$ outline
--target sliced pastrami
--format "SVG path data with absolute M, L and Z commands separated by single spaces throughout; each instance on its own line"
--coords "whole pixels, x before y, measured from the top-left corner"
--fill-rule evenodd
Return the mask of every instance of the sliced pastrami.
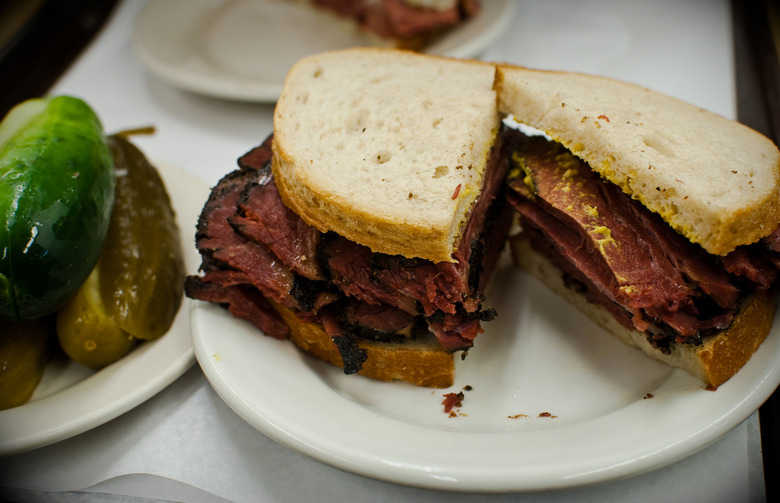
M 412 335 L 416 327 L 416 317 L 406 312 L 384 305 L 371 305 L 355 299 L 350 299 L 341 306 L 339 316 L 339 323 L 346 331 L 354 334 L 361 338 L 372 340 L 390 342 L 399 342 Z
M 300 275 L 313 280 L 320 280 L 324 279 L 317 260 L 317 250 L 320 241 L 321 233 L 301 220 L 298 216 L 283 204 L 269 167 L 265 166 L 255 172 L 254 176 L 248 181 L 237 202 L 237 213 L 228 218 L 235 230 L 249 239 L 265 245 L 288 267 Z
M 212 191 L 199 220 L 196 242 L 202 257 L 202 277 L 189 279 L 188 295 L 225 304 L 238 316 L 252 320 L 251 303 L 246 301 L 245 290 L 291 309 L 304 322 L 319 324 L 333 340 L 344 358 L 346 372 L 358 371 L 363 360 L 356 341 L 361 338 L 391 340 L 412 336 L 415 330 L 428 328 L 445 348 L 452 351 L 468 349 L 481 329 L 480 322 L 492 319 L 496 312 L 481 307 L 485 284 L 496 263 L 511 222 L 512 213 L 503 196 L 503 180 L 507 164 L 499 142 L 494 147 L 480 200 L 472 209 L 464 228 L 464 235 L 455 254 L 455 262 L 434 263 L 422 260 L 379 254 L 333 233 L 322 234 L 306 224 L 283 204 L 270 169 L 271 154 L 270 139 L 240 158 L 238 170 L 224 177 Z M 266 313 L 258 312 L 256 318 L 266 319 Z M 226 291 L 222 297 L 216 293 L 220 288 Z
M 760 289 L 767 290 L 771 287 L 777 277 L 778 271 L 778 263 L 775 262 L 776 254 L 756 246 L 743 246 L 736 249 L 722 258 L 723 265 L 728 272 L 734 275 L 747 280 L 757 285 Z
M 386 304 L 412 314 L 431 314 L 437 310 L 452 313 L 456 312 L 456 304 L 464 300 L 464 292 L 468 291 L 465 274 L 461 270 L 466 268 L 459 264 L 443 263 L 436 263 L 374 253 L 368 248 L 333 234 L 323 245 L 322 253 L 325 258 L 331 281 L 346 295 L 360 299 L 370 304 Z
M 202 257 L 201 269 L 205 275 L 217 272 L 221 278 L 226 277 L 225 270 L 230 271 L 231 284 L 251 285 L 259 290 L 268 298 L 291 309 L 306 311 L 313 309 L 322 298 L 310 284 L 279 260 L 264 244 L 250 240 L 235 231 L 229 222 L 238 209 L 239 201 L 247 186 L 256 179 L 259 171 L 244 161 L 243 167 L 225 176 L 212 191 L 199 218 L 196 235 L 196 245 Z M 257 160 L 268 156 L 270 149 L 267 141 L 264 146 L 254 149 L 251 158 Z
M 620 305 L 629 316 L 618 316 L 624 323 L 629 318 L 634 328 L 646 332 L 662 331 L 662 335 L 654 334 L 655 339 L 672 337 L 677 340 L 698 341 L 703 332 L 731 323 L 741 292 L 719 261 L 677 234 L 656 215 L 652 214 L 613 185 L 605 182 L 583 162 L 572 155 L 558 144 L 539 137 L 526 137 L 511 131 L 513 157 L 516 163 L 508 182 L 513 191 L 508 197 L 520 214 L 523 227 L 543 236 L 547 253 L 555 253 L 558 265 L 568 262 L 562 269 L 583 285 L 591 297 L 608 306 L 615 313 Z
M 273 308 L 259 291 L 246 285 L 238 284 L 228 284 L 217 281 L 210 281 L 207 277 L 188 276 L 185 281 L 185 291 L 187 296 L 191 298 L 223 305 L 235 316 L 249 321 L 265 334 L 278 339 L 285 339 L 289 334 L 289 328 L 282 318 Z M 212 276 L 211 279 L 218 280 L 217 276 Z
M 403 0 L 313 0 L 316 5 L 332 10 L 343 16 L 352 18 L 364 29 L 380 37 L 396 39 L 406 39 L 414 37 L 426 36 L 457 25 L 463 21 L 475 15 L 479 10 L 479 2 L 475 0 L 462 0 L 445 9 L 435 9 L 418 6 Z

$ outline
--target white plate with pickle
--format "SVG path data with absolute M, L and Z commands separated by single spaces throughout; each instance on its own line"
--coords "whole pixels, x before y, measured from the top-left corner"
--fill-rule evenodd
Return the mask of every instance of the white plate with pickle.
M 174 322 L 168 333 L 158 339 L 141 343 L 120 360 L 97 371 L 93 371 L 70 360 L 59 351 L 47 365 L 42 379 L 31 399 L 26 404 L 0 412 L 0 455 L 8 455 L 38 448 L 69 438 L 98 426 L 130 410 L 158 393 L 184 373 L 195 361 L 190 335 L 189 316 L 189 300 L 184 298 Z M 192 231 L 208 194 L 207 184 L 175 167 L 154 162 L 165 183 L 175 209 L 183 247 L 187 274 L 196 271 L 201 259 L 192 245 Z

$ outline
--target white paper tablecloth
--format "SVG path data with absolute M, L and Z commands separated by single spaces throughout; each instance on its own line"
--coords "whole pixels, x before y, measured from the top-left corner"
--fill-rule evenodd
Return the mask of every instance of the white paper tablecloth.
M 87 433 L 31 452 L 0 459 L 0 498 L 24 501 L 142 501 L 146 500 L 266 502 L 279 501 L 482 501 L 485 496 L 429 491 L 381 482 L 346 473 L 303 456 L 264 437 L 238 417 L 220 400 L 196 365 L 181 378 L 152 399 L 124 415 Z M 640 0 L 531 0 L 518 2 L 515 20 L 499 40 L 482 55 L 483 59 L 516 63 L 534 67 L 596 73 L 642 84 L 730 117 L 736 116 L 730 20 L 727 1 L 694 0 L 649 2 Z M 52 90 L 84 97 L 99 113 L 108 132 L 152 124 L 158 129 L 154 136 L 133 139 L 148 156 L 184 168 L 211 185 L 234 167 L 236 157 L 271 133 L 272 105 L 229 102 L 179 91 L 148 75 L 130 46 L 134 20 L 144 2 L 125 0 L 96 40 Z M 491 496 L 494 501 L 646 501 L 651 500 L 733 502 L 765 500 L 757 414 L 751 417 L 713 445 L 672 466 L 624 480 L 553 492 Z

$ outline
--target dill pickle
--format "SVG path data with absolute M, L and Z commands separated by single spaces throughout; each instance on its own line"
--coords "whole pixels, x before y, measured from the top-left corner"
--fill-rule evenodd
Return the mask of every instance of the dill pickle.
M 24 404 L 29 400 L 41 379 L 50 356 L 55 347 L 54 328 L 52 317 L 46 317 L 35 321 L 18 323 L 0 320 L 0 411 Z
M 98 265 L 100 272 L 100 292 L 106 313 L 120 328 L 139 339 L 154 339 L 167 332 L 181 304 L 185 271 L 179 231 L 168 193 L 156 169 L 148 161 L 141 151 L 121 135 L 109 136 L 109 143 L 117 173 L 115 202 L 110 224 Z
M 129 352 L 136 345 L 137 340 L 119 327 L 109 318 L 104 308 L 99 286 L 100 267 L 96 267 L 74 297 L 58 311 L 56 319 L 56 331 L 60 346 L 71 359 L 89 368 L 97 370 L 118 360 Z
M 0 217 L 0 310 L 0 317 L 13 321 L 30 320 L 53 313 L 80 287 L 96 264 L 108 225 L 114 197 L 114 169 L 100 120 L 86 103 L 74 97 L 58 96 L 28 100 L 13 108 L 0 123 Z

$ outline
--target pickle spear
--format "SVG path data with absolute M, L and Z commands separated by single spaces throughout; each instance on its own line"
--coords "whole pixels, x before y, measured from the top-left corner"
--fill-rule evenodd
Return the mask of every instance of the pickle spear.
M 117 326 L 107 315 L 103 305 L 99 287 L 99 267 L 96 267 L 74 297 L 62 308 L 58 311 L 56 325 L 59 344 L 66 355 L 76 362 L 92 369 L 97 370 L 122 358 L 137 344 L 138 340 Z
M 57 333 L 62 350 L 76 362 L 96 370 L 123 358 L 141 339 L 154 339 L 167 332 L 180 305 L 183 293 L 184 266 L 178 228 L 166 189 L 157 171 L 136 147 L 122 136 L 110 136 L 108 141 L 113 157 L 116 174 L 114 207 L 101 254 L 96 267 L 74 297 L 57 314 Z
M 179 231 L 168 193 L 156 169 L 150 164 L 141 151 L 121 135 L 109 136 L 109 143 L 117 172 L 116 198 L 109 228 L 99 261 L 100 292 L 107 315 L 118 327 L 139 339 L 155 339 L 168 331 L 181 304 L 185 269 Z
M 47 317 L 31 322 L 15 323 L 0 319 L 0 410 L 11 408 L 24 404 L 29 400 L 41 379 L 50 356 L 55 346 L 53 318 Z
M 114 168 L 100 121 L 90 107 L 80 99 L 67 96 L 27 100 L 12 109 L 0 124 L 0 281 L 0 317 L 15 321 L 32 320 L 54 312 L 81 286 L 97 263 L 108 226 L 114 199 Z

